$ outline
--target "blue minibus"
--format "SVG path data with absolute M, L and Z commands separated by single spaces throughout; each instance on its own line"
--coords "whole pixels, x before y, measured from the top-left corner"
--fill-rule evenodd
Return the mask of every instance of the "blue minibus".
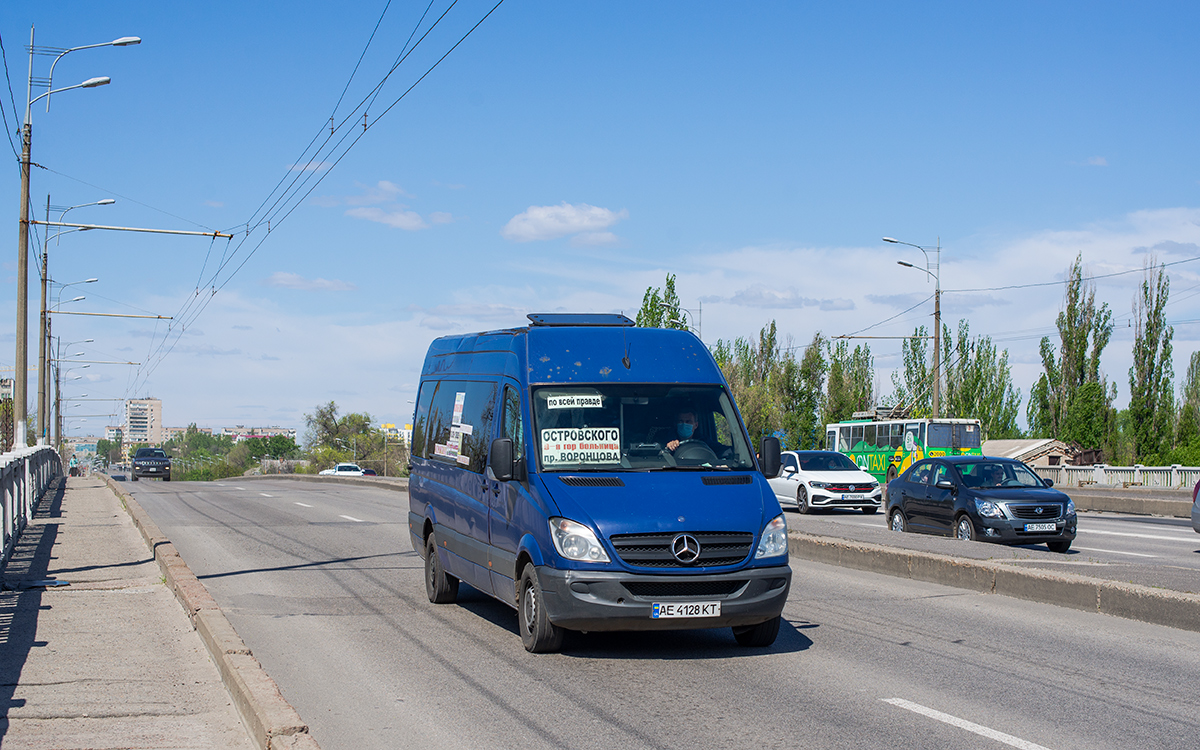
M 606 314 L 531 314 L 525 327 L 438 338 L 431 344 L 423 366 L 413 422 L 409 524 L 412 547 L 424 558 L 427 595 L 432 603 L 455 602 L 460 581 L 516 609 L 523 644 L 532 653 L 560 650 L 565 631 L 658 630 L 728 627 L 741 645 L 763 647 L 774 643 L 791 581 L 786 520 L 766 477 L 779 473 L 779 440 L 765 437 L 756 455 L 721 372 L 707 348 L 689 331 L 636 327 L 626 316 Z

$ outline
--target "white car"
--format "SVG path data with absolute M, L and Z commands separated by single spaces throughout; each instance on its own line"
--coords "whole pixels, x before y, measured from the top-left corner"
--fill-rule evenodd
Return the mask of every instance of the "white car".
M 339 463 L 332 468 L 320 471 L 319 475 L 334 476 L 359 477 L 364 476 L 363 470 L 356 464 L 352 463 Z
M 781 456 L 781 473 L 768 481 L 780 502 L 795 504 L 801 513 L 808 513 L 815 509 L 838 507 L 860 508 L 864 514 L 874 514 L 881 508 L 882 489 L 877 479 L 864 471 L 845 455 L 834 451 L 786 451 Z

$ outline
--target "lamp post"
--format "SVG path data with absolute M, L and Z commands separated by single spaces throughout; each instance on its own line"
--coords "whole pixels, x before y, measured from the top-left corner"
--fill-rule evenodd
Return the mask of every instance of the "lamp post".
M 44 444 L 42 440 L 48 440 L 49 430 L 46 421 L 49 411 L 49 374 L 47 364 L 47 350 L 50 326 L 47 305 L 47 290 L 49 282 L 48 267 L 48 247 L 51 238 L 47 232 L 43 247 L 41 275 L 41 305 L 39 351 L 38 414 L 39 444 Z M 115 203 L 115 199 L 107 198 L 98 201 L 66 207 L 60 212 L 60 222 L 71 209 L 95 205 L 110 205 Z M 85 281 L 62 285 L 61 289 L 74 284 L 95 282 L 99 279 L 92 278 Z M 47 197 L 47 222 L 51 209 L 49 195 Z M 80 230 L 67 230 L 56 233 L 53 240 L 65 233 Z
M 905 242 L 889 237 L 882 237 L 883 241 L 894 244 L 901 244 L 920 249 L 925 256 L 927 267 L 923 269 L 905 261 L 896 261 L 899 265 L 923 271 L 934 280 L 935 286 L 934 337 L 932 399 L 932 417 L 937 418 L 940 414 L 940 335 L 941 331 L 940 312 L 940 236 L 934 249 L 936 254 L 933 263 L 933 270 L 930 270 L 930 259 L 927 248 L 911 243 Z
M 127 46 L 139 44 L 141 40 L 136 37 L 124 37 L 105 43 L 77 47 L 64 50 L 38 50 L 34 43 L 34 27 L 31 26 L 27 86 L 27 100 L 22 129 L 21 180 L 19 217 L 16 339 L 15 368 L 19 376 L 14 378 L 14 444 L 23 444 L 26 439 L 27 406 L 28 338 L 28 261 L 29 195 L 32 132 L 31 121 L 32 104 L 44 97 L 49 98 L 52 94 L 78 88 L 92 88 L 109 84 L 111 80 L 107 77 L 95 77 L 78 84 L 57 89 L 52 88 L 53 68 L 62 57 L 73 51 L 104 46 Z M 51 69 L 51 76 L 45 80 L 46 91 L 36 97 L 31 94 L 34 86 L 33 58 L 36 53 L 57 54 Z

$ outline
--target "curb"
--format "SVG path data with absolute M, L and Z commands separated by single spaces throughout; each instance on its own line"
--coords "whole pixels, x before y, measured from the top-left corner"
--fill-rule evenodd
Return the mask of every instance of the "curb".
M 1096 490 L 1077 488 L 1061 488 L 1075 503 L 1078 510 L 1097 511 L 1182 518 L 1190 518 L 1192 502 L 1190 498 L 1190 491 L 1172 493 L 1167 491 L 1119 489 L 1107 490 Z M 1173 493 L 1179 497 L 1171 497 Z
M 789 532 L 789 556 L 844 567 L 1055 605 L 1192 631 L 1200 631 L 1200 595 L 1191 594 L 1099 579 L 1068 573 L 1054 573 L 1008 565 L 1000 562 L 970 560 L 921 551 L 908 550 L 864 542 L 853 542 L 837 538 L 811 535 Z
M 277 686 L 238 635 L 204 585 L 193 573 L 170 542 L 132 496 L 125 493 L 111 477 L 105 476 L 105 482 L 122 503 L 154 556 L 167 584 L 200 635 L 249 734 L 261 750 L 321 750 L 296 710 L 283 698 Z

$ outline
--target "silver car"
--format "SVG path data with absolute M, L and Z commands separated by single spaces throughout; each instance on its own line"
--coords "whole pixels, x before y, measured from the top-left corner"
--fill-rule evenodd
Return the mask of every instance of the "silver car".
M 1193 490 L 1193 503 L 1191 511 L 1192 523 L 1194 530 L 1200 534 L 1200 482 L 1199 480 Z

